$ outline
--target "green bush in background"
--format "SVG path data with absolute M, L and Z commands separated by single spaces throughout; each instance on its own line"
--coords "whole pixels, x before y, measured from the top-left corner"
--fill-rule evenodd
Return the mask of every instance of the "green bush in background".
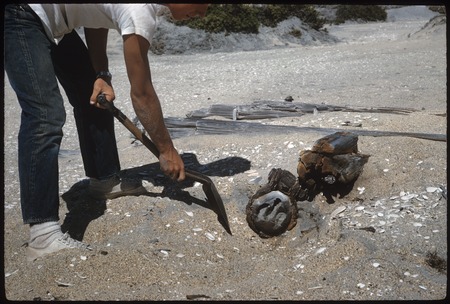
M 321 18 L 319 14 L 312 5 L 262 5 L 240 4 L 211 4 L 204 18 L 181 21 L 175 21 L 175 25 L 185 25 L 192 28 L 201 29 L 212 33 L 225 32 L 226 34 L 234 32 L 243 33 L 258 33 L 260 25 L 271 27 L 275 27 L 279 22 L 293 17 L 297 17 L 304 22 L 309 25 L 314 29 L 319 30 L 325 23 L 325 19 Z
M 224 32 L 227 34 L 232 32 L 245 33 L 258 33 L 258 29 L 260 24 L 257 16 L 257 12 L 252 6 L 241 4 L 211 4 L 208 9 L 205 17 L 200 19 L 194 19 L 183 21 L 179 21 L 173 22 L 177 25 L 185 25 L 197 29 L 202 29 L 208 32 L 213 33 Z
M 343 23 L 348 20 L 357 21 L 364 21 L 368 22 L 381 21 L 386 21 L 387 17 L 387 13 L 385 9 L 378 5 L 338 5 L 336 12 L 336 17 L 334 23 L 338 24 Z
M 336 11 L 335 20 L 327 20 L 321 16 L 314 5 L 274 4 L 211 4 L 209 7 L 205 17 L 200 19 L 194 19 L 183 21 L 178 21 L 170 20 L 177 25 L 185 25 L 197 29 L 201 29 L 211 33 L 225 32 L 226 34 L 233 33 L 258 33 L 260 25 L 271 27 L 275 27 L 281 22 L 292 17 L 297 17 L 312 28 L 316 30 L 321 30 L 326 23 L 334 23 L 339 24 L 348 20 L 369 22 L 367 21 L 386 21 L 387 15 L 386 9 L 378 5 L 339 5 L 333 6 Z
M 320 30 L 322 28 L 326 21 L 324 18 L 322 18 L 313 5 L 275 5 L 271 4 L 269 5 L 261 6 L 258 11 L 258 15 L 262 25 L 270 27 L 275 27 L 281 22 L 292 17 L 297 17 L 312 28 L 316 30 Z

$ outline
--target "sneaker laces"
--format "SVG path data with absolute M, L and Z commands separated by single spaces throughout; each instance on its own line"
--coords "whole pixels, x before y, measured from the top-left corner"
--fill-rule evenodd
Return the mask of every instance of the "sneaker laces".
M 66 231 L 59 239 L 58 237 L 58 241 L 59 241 L 70 248 L 77 248 L 87 250 L 93 250 L 93 248 L 88 244 L 81 242 L 70 237 L 70 236 Z

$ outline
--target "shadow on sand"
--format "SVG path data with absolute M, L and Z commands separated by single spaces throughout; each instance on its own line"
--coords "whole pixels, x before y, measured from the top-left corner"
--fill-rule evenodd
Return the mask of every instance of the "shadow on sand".
M 68 232 L 73 238 L 81 241 L 90 222 L 102 216 L 106 209 L 106 200 L 97 200 L 89 196 L 88 192 L 89 180 L 85 179 L 75 184 L 66 192 L 62 194 L 62 198 L 66 203 L 68 211 L 62 225 L 63 232 Z M 171 199 L 181 201 L 189 205 L 195 204 L 214 211 L 206 201 L 192 196 L 184 189 L 189 188 L 194 186 L 194 182 L 188 179 L 179 183 L 173 181 L 162 173 L 158 162 L 150 164 L 120 171 L 120 177 L 143 181 L 145 180 L 156 186 L 163 187 L 162 193 L 156 193 L 148 192 L 142 195 L 153 197 L 167 197 Z M 195 154 L 189 153 L 185 153 L 181 155 L 186 168 L 210 176 L 224 177 L 233 175 L 244 172 L 250 169 L 252 163 L 248 160 L 240 157 L 229 157 L 203 165 L 199 163 Z

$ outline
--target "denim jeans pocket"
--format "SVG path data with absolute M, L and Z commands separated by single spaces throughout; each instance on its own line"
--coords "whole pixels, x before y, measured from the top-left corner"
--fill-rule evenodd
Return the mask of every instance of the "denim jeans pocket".
M 32 9 L 28 4 L 9 4 L 5 6 L 5 16 L 4 14 L 5 26 L 9 25 L 8 24 L 8 20 L 14 20 L 14 22 L 20 22 L 20 20 L 26 21 L 37 22 L 41 22 L 39 17 L 38 16 Z

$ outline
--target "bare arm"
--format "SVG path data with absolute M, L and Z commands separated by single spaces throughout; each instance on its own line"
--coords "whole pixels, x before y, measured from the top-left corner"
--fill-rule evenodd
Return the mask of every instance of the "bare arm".
M 149 41 L 138 35 L 132 34 L 123 36 L 124 42 L 124 53 L 126 66 L 131 88 L 130 93 L 134 109 L 140 121 L 157 147 L 160 153 L 160 165 L 163 172 L 174 180 L 180 181 L 185 179 L 184 163 L 173 145 L 172 140 L 164 122 L 163 115 L 159 99 L 153 87 L 148 59 Z
M 93 67 L 96 73 L 109 70 L 108 65 L 108 59 L 106 50 L 107 46 L 108 29 L 98 29 L 84 28 L 86 42 Z M 112 87 L 111 80 L 106 77 L 96 79 L 94 83 L 92 95 L 90 99 L 92 104 L 96 104 L 96 98 L 100 93 L 104 93 L 109 101 L 113 101 L 115 99 L 115 95 Z M 98 108 L 100 106 L 97 104 Z

